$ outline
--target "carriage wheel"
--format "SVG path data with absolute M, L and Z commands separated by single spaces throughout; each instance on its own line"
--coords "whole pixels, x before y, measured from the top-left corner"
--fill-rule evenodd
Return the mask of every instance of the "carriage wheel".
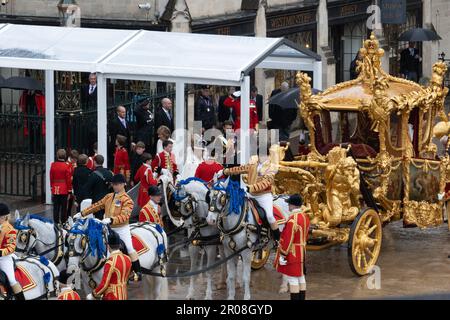
M 382 226 L 380 218 L 377 212 L 372 208 L 367 208 L 360 213 L 352 223 L 348 245 L 348 258 L 351 270 L 356 274 L 360 276 L 368 274 L 370 270 L 376 263 L 378 259 L 381 247 L 382 237 Z
M 254 251 L 253 252 L 252 261 L 251 266 L 252 270 L 258 270 L 262 268 L 266 263 L 270 255 L 270 250 L 269 245 L 267 245 L 261 249 Z

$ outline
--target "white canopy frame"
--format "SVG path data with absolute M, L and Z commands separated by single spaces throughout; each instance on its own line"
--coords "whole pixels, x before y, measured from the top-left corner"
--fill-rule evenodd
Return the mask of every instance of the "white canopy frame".
M 55 123 L 54 88 L 54 71 L 97 72 L 98 118 L 98 152 L 107 158 L 107 79 L 116 79 L 170 82 L 176 84 L 175 116 L 175 129 L 184 129 L 186 113 L 184 92 L 186 84 L 200 84 L 230 86 L 240 86 L 242 94 L 241 99 L 241 143 L 240 163 L 246 163 L 250 156 L 249 114 L 250 100 L 250 72 L 256 68 L 313 71 L 315 89 L 322 90 L 322 64 L 321 57 L 308 49 L 300 48 L 288 40 L 281 38 L 263 38 L 162 32 L 138 30 L 120 30 L 77 28 L 0 24 L 0 67 L 45 70 L 46 108 L 46 203 L 51 204 L 51 194 L 49 177 L 50 165 L 54 160 L 55 150 L 54 127 Z

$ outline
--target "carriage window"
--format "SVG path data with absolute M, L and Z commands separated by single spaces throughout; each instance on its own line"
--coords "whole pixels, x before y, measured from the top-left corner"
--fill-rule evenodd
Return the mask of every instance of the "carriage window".
M 402 128 L 401 117 L 395 113 L 392 113 L 390 119 L 390 132 L 389 130 L 390 140 L 391 146 L 394 148 L 401 148 L 402 146 Z

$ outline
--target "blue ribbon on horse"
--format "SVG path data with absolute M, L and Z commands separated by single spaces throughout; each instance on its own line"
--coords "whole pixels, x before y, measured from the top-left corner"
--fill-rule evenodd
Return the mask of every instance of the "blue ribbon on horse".
M 30 214 L 30 219 L 34 219 L 39 220 L 46 223 L 54 224 L 55 223 L 51 220 L 47 218 L 40 216 L 41 215 L 32 214 L 31 216 Z
M 87 236 L 89 243 L 89 253 L 94 257 L 96 253 L 99 256 L 104 256 L 106 252 L 106 248 L 105 244 L 103 240 L 103 223 L 99 222 L 94 219 L 88 219 L 88 227 L 84 230 L 79 229 L 79 225 L 85 225 L 86 219 L 82 220 L 78 220 L 77 222 L 70 231 L 71 233 L 78 234 L 83 234 Z
M 159 244 L 157 247 L 157 252 L 160 257 L 163 253 L 164 255 L 165 249 L 165 248 L 164 244 Z
M 50 265 L 49 264 L 49 260 L 44 256 L 39 256 L 39 259 L 42 264 L 46 266 Z
M 43 277 L 43 279 L 46 285 L 47 284 L 50 282 L 51 278 L 51 276 L 49 272 L 46 272 Z
M 206 185 L 207 183 L 207 182 L 199 178 L 195 177 L 190 177 L 190 178 L 183 180 L 179 181 L 178 184 L 180 185 L 184 185 L 188 184 L 193 181 L 196 181 Z
M 23 219 L 19 219 L 21 218 L 17 219 L 15 223 L 14 224 L 14 228 L 17 230 L 28 230 L 32 228 L 28 226 L 24 226 L 20 223 L 22 223 Z
M 229 180 L 227 187 L 225 188 L 219 184 L 219 182 L 213 186 L 214 191 L 215 190 L 222 191 L 226 192 L 229 196 L 229 213 L 231 213 L 240 214 L 244 201 L 246 193 L 245 190 L 240 187 L 240 182 L 238 181 Z

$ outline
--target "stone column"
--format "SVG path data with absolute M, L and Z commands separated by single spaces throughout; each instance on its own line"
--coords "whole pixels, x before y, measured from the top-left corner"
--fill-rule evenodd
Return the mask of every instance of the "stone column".
M 336 82 L 336 62 L 332 51 L 329 46 L 328 31 L 328 21 L 327 0 L 320 0 L 320 2 L 317 11 L 317 50 L 318 54 L 322 56 L 323 61 L 322 78 L 322 82 L 323 90 L 335 84 Z
M 422 65 L 422 76 L 430 78 L 432 71 L 432 67 L 434 63 L 438 60 L 438 41 L 428 41 L 423 43 L 422 48 L 423 48 L 422 57 L 423 58 Z M 432 0 L 423 0 L 423 28 L 426 28 L 430 29 L 432 24 L 433 13 L 432 6 Z
M 255 85 L 258 89 L 258 93 L 263 96 L 263 110 L 262 121 L 265 122 L 269 119 L 268 113 L 268 105 L 264 102 L 266 102 L 268 96 L 266 92 L 266 81 L 264 69 L 257 68 L 255 71 Z M 267 1 L 265 0 L 260 1 L 255 21 L 255 37 L 267 37 L 267 32 L 266 11 Z

